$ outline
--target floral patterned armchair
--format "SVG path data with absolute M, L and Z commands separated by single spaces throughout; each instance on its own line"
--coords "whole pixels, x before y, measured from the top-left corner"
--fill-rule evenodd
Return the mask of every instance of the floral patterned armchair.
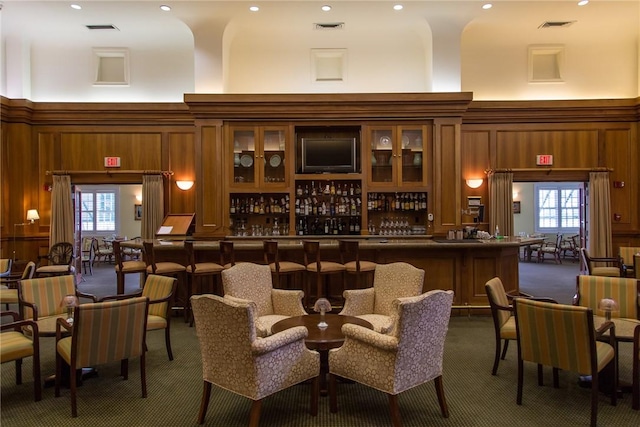
M 198 421 L 201 425 L 204 421 L 210 397 L 212 384 L 253 400 L 250 417 L 250 426 L 258 426 L 262 399 L 270 395 L 306 380 L 313 379 L 311 398 L 311 415 L 317 415 L 319 387 L 320 358 L 318 352 L 307 349 L 304 341 L 308 333 L 306 328 L 301 326 L 288 329 L 265 338 L 257 338 L 254 325 L 257 314 L 257 305 L 250 301 L 239 301 L 208 294 L 191 296 L 191 301 L 197 335 L 199 340 L 202 358 L 204 386 Z
M 272 276 L 269 266 L 243 262 L 221 272 L 224 291 L 224 297 L 236 301 L 247 300 L 255 303 L 257 312 L 256 321 L 256 329 L 259 337 L 265 337 L 271 335 L 271 327 L 279 321 L 292 316 L 299 316 L 307 314 L 302 304 L 303 290 L 290 290 L 274 289 L 272 285 Z
M 344 315 L 356 316 L 370 322 L 373 326 L 375 331 L 382 333 L 388 333 L 393 326 L 392 318 L 393 314 L 393 301 L 398 298 L 416 296 L 422 293 L 425 272 L 407 263 L 401 262 L 386 264 L 378 264 L 375 269 L 373 288 L 345 290 L 343 294 L 345 301 L 343 309 L 339 314 Z
M 447 418 L 449 414 L 443 389 L 442 372 L 444 344 L 449 322 L 453 297 L 453 291 L 433 290 L 418 296 L 395 299 L 392 306 L 394 325 L 398 325 L 388 334 L 382 334 L 354 324 L 346 324 L 341 328 L 345 338 L 344 346 L 329 351 L 329 360 L 330 382 L 329 387 L 331 412 L 337 412 L 336 385 L 336 376 L 349 379 L 387 393 L 389 397 L 392 423 L 396 427 L 401 425 L 397 397 L 399 393 L 435 379 L 435 386 L 442 416 Z

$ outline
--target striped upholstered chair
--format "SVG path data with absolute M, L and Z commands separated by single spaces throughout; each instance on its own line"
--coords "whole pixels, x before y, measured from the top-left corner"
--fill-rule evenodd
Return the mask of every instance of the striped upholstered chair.
M 638 320 L 640 312 L 639 307 L 640 300 L 639 295 L 639 283 L 638 279 L 579 275 L 577 278 L 577 285 L 576 294 L 574 297 L 574 304 L 592 309 L 596 315 L 604 316 L 604 312 L 598 308 L 598 303 L 604 298 L 609 298 L 615 300 L 618 304 L 618 310 L 611 313 L 612 317 Z
M 85 366 L 94 366 L 116 361 L 121 361 L 121 376 L 128 380 L 128 359 L 140 357 L 142 397 L 147 397 L 145 358 L 145 341 L 148 305 L 148 297 L 137 297 L 128 299 L 80 305 L 75 307 L 73 325 L 69 324 L 66 320 L 61 318 L 57 320 L 56 331 L 56 373 L 55 396 L 59 398 L 63 362 L 69 365 L 72 416 L 77 417 L 76 390 L 77 386 L 76 377 L 78 369 Z
M 28 320 L 19 321 L 19 313 L 6 311 L 1 313 L 0 316 L 12 316 L 13 321 L 9 323 L 5 323 L 1 325 L 0 344 L 0 363 L 15 361 L 16 377 L 16 384 L 22 384 L 22 359 L 29 357 L 33 357 L 34 397 L 34 401 L 41 401 L 41 395 L 42 386 L 41 382 L 39 350 L 38 329 L 37 325 L 34 321 Z M 23 330 L 25 327 L 34 331 L 35 340 L 24 335 Z
M 3 279 L 0 286 L 0 303 L 6 305 L 8 310 L 9 304 L 18 304 L 18 294 L 17 285 L 19 281 L 32 278 L 34 274 L 35 270 L 35 263 L 31 261 L 26 265 L 20 278 L 7 280 Z
M 308 333 L 306 328 L 301 326 L 288 329 L 265 338 L 257 338 L 255 326 L 257 315 L 257 308 L 254 302 L 244 300 L 239 301 L 208 294 L 192 296 L 191 301 L 197 335 L 200 345 L 202 360 L 204 386 L 198 420 L 199 425 L 204 423 L 213 384 L 221 388 L 251 399 L 252 403 L 249 426 L 258 427 L 262 399 L 291 386 L 313 379 L 311 398 L 311 415 L 317 415 L 319 387 L 320 358 L 318 352 L 309 350 L 304 343 Z M 214 420 L 211 425 L 222 425 Z M 263 266 L 270 275 L 269 266 Z
M 622 260 L 623 266 L 623 277 L 637 277 L 634 268 L 634 255 L 640 253 L 640 247 L 619 247 L 619 255 Z
M 523 380 L 524 376 L 524 361 L 553 367 L 553 375 L 554 387 L 558 388 L 559 380 L 558 370 L 561 369 L 592 377 L 591 394 L 591 426 L 595 427 L 597 422 L 598 398 L 598 373 L 608 366 L 612 371 L 611 405 L 616 405 L 617 376 L 615 358 L 615 328 L 612 322 L 606 322 L 597 331 L 594 327 L 593 312 L 588 308 L 569 305 L 548 303 L 521 298 L 516 298 L 514 304 L 518 346 L 518 377 L 517 404 L 522 405 Z M 605 331 L 609 331 L 609 342 L 596 341 L 596 336 L 601 336 Z M 539 368 L 538 373 L 538 382 L 542 386 L 542 376 Z
M 259 337 L 265 337 L 271 335 L 271 327 L 279 321 L 292 316 L 299 316 L 307 314 L 302 304 L 304 293 L 300 290 L 273 289 L 271 270 L 269 266 L 245 262 L 241 262 L 221 272 L 225 298 L 239 301 L 246 300 L 254 302 L 256 306 L 256 330 Z
M 373 287 L 364 289 L 355 289 L 345 290 L 343 294 L 345 301 L 344 306 L 340 314 L 359 317 L 373 325 L 375 332 L 387 333 L 393 328 L 393 301 L 398 298 L 416 296 L 422 294 L 425 271 L 403 262 L 397 262 L 388 264 L 380 264 L 375 267 Z
M 432 290 L 421 295 L 395 299 L 392 304 L 394 327 L 390 333 L 384 334 L 353 324 L 344 324 L 341 329 L 345 337 L 344 346 L 329 351 L 330 388 L 330 412 L 337 412 L 336 389 L 336 376 L 352 380 L 386 393 L 389 400 L 392 424 L 396 427 L 401 425 L 397 394 L 433 380 L 442 416 L 446 419 L 449 415 L 444 392 L 442 375 L 445 338 L 447 334 L 453 298 L 453 291 Z

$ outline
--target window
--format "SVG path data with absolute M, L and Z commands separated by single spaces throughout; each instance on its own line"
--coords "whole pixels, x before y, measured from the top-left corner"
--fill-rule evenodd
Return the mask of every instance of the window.
M 578 233 L 580 226 L 580 208 L 582 183 L 540 183 L 534 185 L 535 221 L 535 231 L 542 233 Z
M 117 189 L 113 188 L 95 189 L 96 190 L 82 188 L 81 197 L 81 213 L 82 231 L 95 232 L 116 232 L 117 193 Z

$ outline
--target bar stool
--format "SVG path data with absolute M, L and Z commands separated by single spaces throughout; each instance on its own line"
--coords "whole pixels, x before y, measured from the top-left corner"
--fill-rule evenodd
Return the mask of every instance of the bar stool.
M 147 274 L 147 266 L 144 260 L 136 260 L 124 261 L 124 255 L 122 251 L 121 242 L 117 241 L 112 241 L 113 249 L 113 254 L 115 258 L 115 270 L 117 278 L 117 294 L 125 294 L 125 274 L 135 274 L 142 275 L 139 287 L 142 288 Z
M 264 257 L 265 263 L 269 265 L 274 281 L 276 288 L 281 288 L 281 284 L 280 279 L 282 275 L 287 279 L 287 288 L 292 288 L 292 280 L 306 271 L 305 265 L 289 261 L 280 261 L 278 246 L 278 242 L 275 240 L 265 240 L 263 243 Z
M 226 269 L 227 269 L 235 265 L 235 261 L 234 244 L 232 241 L 221 240 L 219 241 L 220 255 L 220 264 Z
M 344 277 L 345 267 L 342 263 L 321 260 L 320 251 L 320 241 L 303 241 L 304 259 L 307 275 L 307 288 L 304 294 L 305 304 L 308 308 L 308 296 L 311 282 L 311 278 L 315 275 L 317 289 L 316 298 L 326 297 L 328 287 L 326 282 L 329 276 L 339 274 L 341 277 L 341 281 L 344 285 Z M 323 290 L 323 279 L 325 285 Z
M 183 307 L 185 322 L 188 321 L 188 295 L 189 293 L 185 284 L 186 280 L 186 267 L 180 263 L 169 261 L 155 263 L 155 249 L 152 241 L 145 241 L 143 243 L 146 260 L 146 273 L 164 276 L 173 277 L 177 279 L 178 286 L 176 291 L 174 294 L 174 300 L 175 304 L 182 303 L 182 306 L 173 306 L 176 308 Z M 183 296 L 183 301 L 179 301 L 182 294 L 186 294 L 186 301 Z
M 202 281 L 207 278 L 211 278 L 212 280 L 210 291 L 221 296 L 222 294 L 219 279 L 223 270 L 225 269 L 223 265 L 213 262 L 202 262 L 196 263 L 195 260 L 194 246 L 193 241 L 187 240 L 184 244 L 188 259 L 188 264 L 186 270 L 188 281 L 187 287 L 188 295 L 188 305 L 190 322 L 190 326 L 193 326 L 193 317 L 191 309 L 191 296 L 195 294 L 202 294 L 203 290 Z
M 359 251 L 359 242 L 356 240 L 340 240 L 339 243 L 340 256 L 342 264 L 345 266 L 345 272 L 356 276 L 356 286 L 358 289 L 362 288 L 362 276 L 368 276 L 372 278 L 376 268 L 377 264 L 371 261 L 360 260 Z

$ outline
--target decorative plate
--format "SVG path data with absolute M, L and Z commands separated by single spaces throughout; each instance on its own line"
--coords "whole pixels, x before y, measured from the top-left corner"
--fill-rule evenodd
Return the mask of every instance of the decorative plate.
M 405 136 L 402 137 L 402 146 L 403 148 L 407 148 L 410 144 L 410 142 L 409 137 L 405 135 Z
M 241 156 L 240 163 L 242 166 L 247 167 L 251 167 L 253 164 L 253 157 L 250 155 L 244 154 L 246 155 Z
M 270 157 L 269 163 L 272 167 L 277 168 L 281 163 L 281 157 L 277 154 L 275 154 Z
M 391 144 L 391 138 L 388 136 L 384 136 L 379 139 L 381 147 L 382 146 L 387 146 Z

